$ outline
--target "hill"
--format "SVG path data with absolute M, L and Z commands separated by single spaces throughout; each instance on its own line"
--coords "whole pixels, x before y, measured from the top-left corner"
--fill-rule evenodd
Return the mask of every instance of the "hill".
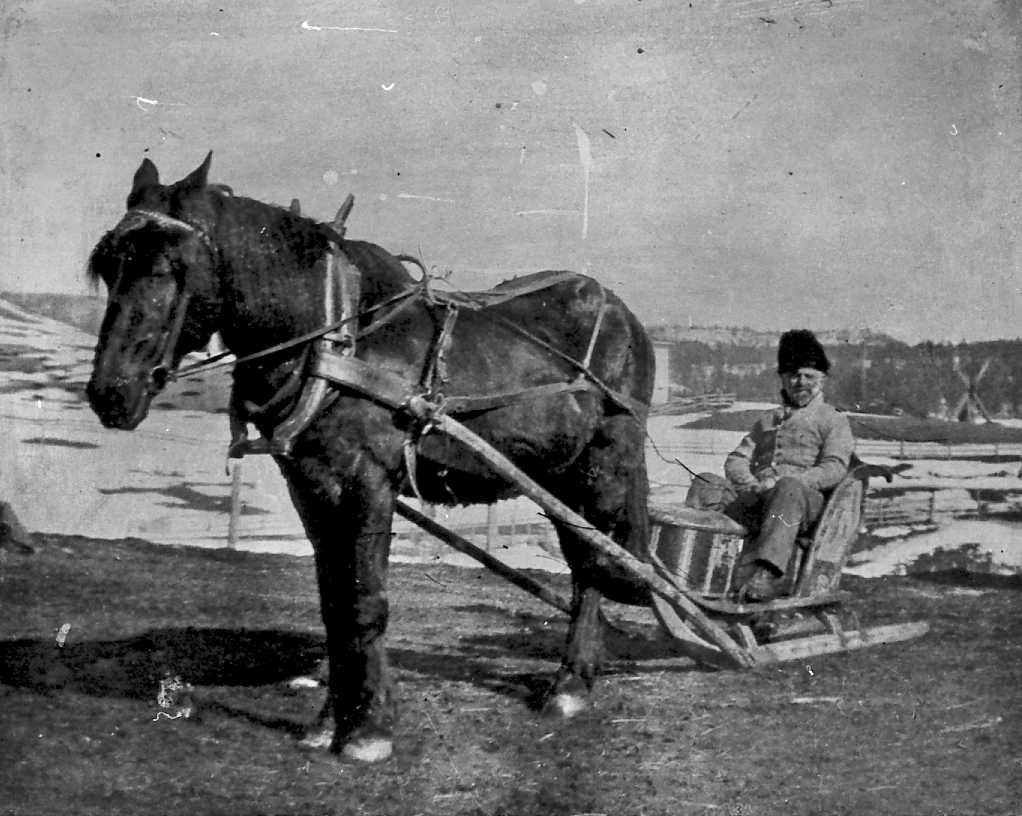
M 0 292 L 0 298 L 16 305 L 29 312 L 67 324 L 91 334 L 98 335 L 106 305 L 106 297 L 98 294 L 93 296 L 70 294 L 11 292 Z
M 678 324 L 659 324 L 647 327 L 651 337 L 657 342 L 680 343 L 689 342 L 717 346 L 727 345 L 759 349 L 776 348 L 780 332 L 741 327 L 713 325 L 709 326 L 685 326 Z M 833 329 L 814 331 L 824 345 L 837 346 L 846 345 L 863 346 L 880 346 L 899 342 L 890 336 L 865 329 Z
M 965 391 L 964 377 L 975 377 L 987 363 L 983 377 L 975 383 L 977 394 L 994 417 L 1022 417 L 1022 339 L 953 344 L 922 343 L 911 346 L 888 336 L 865 329 L 852 330 L 836 329 L 817 332 L 833 364 L 828 392 L 832 402 L 845 410 L 883 414 L 906 414 L 921 418 L 948 415 Z M 740 400 L 771 401 L 776 398 L 775 353 L 779 333 L 746 327 L 659 325 L 647 327 L 654 340 L 671 344 L 669 381 L 674 395 L 732 393 Z M 105 307 L 105 297 L 73 294 L 2 292 L 0 297 L 31 312 L 97 335 Z

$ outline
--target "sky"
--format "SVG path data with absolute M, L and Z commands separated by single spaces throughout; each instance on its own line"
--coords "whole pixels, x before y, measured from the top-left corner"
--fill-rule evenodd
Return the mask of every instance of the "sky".
M 212 180 L 229 184 L 237 194 L 286 205 L 297 196 L 306 214 L 328 221 L 348 191 L 356 197 L 348 235 L 419 256 L 464 289 L 483 289 L 513 275 L 545 268 L 584 270 L 620 293 L 644 322 L 737 325 L 779 331 L 790 327 L 871 329 L 909 342 L 1017 338 L 1022 290 L 1019 201 L 1022 178 L 1022 2 L 1018 0 L 524 0 L 512 4 L 495 0 L 384 0 L 372 4 L 279 0 L 201 2 L 29 0 L 3 10 L 0 197 L 0 289 L 87 293 L 84 271 L 90 248 L 120 219 L 134 170 L 148 156 L 168 183 L 189 173 L 213 149 Z

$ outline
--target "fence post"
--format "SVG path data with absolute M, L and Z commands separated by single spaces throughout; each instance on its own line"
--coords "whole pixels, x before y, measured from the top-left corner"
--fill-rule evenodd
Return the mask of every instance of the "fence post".
M 229 516 L 228 533 L 227 539 L 229 548 L 235 548 L 237 544 L 241 505 L 242 465 L 242 459 L 231 459 L 231 486 Z
M 488 552 L 493 550 L 496 546 L 498 534 L 498 517 L 495 503 L 492 503 L 487 506 L 487 518 L 486 549 Z
M 930 491 L 930 495 L 928 505 L 928 517 L 927 522 L 930 524 L 934 523 L 936 500 L 936 495 L 937 491 L 935 489 Z

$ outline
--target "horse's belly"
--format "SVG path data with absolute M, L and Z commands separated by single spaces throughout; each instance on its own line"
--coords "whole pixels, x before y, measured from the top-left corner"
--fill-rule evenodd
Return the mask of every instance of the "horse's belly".
M 597 421 L 583 412 L 575 401 L 536 400 L 524 407 L 493 410 L 474 418 L 462 419 L 463 424 L 507 457 L 527 474 L 541 482 L 567 470 L 577 461 L 591 442 Z M 493 473 L 487 464 L 460 443 L 441 434 L 428 434 L 421 439 L 417 452 L 419 485 L 424 494 L 436 492 L 427 484 L 431 479 L 443 482 L 440 488 L 449 501 L 464 503 L 487 502 L 517 493 L 503 478 Z

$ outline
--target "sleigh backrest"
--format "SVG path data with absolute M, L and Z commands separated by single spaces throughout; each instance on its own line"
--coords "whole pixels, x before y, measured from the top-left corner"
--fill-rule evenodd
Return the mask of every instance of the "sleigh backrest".
M 791 571 L 795 578 L 791 594 L 798 597 L 807 597 L 821 595 L 838 589 L 843 569 L 851 553 L 851 549 L 858 536 L 862 520 L 863 501 L 866 479 L 851 473 L 829 493 L 822 515 L 807 537 L 799 541 L 802 546 L 796 548 L 795 557 L 800 560 L 796 570 Z

